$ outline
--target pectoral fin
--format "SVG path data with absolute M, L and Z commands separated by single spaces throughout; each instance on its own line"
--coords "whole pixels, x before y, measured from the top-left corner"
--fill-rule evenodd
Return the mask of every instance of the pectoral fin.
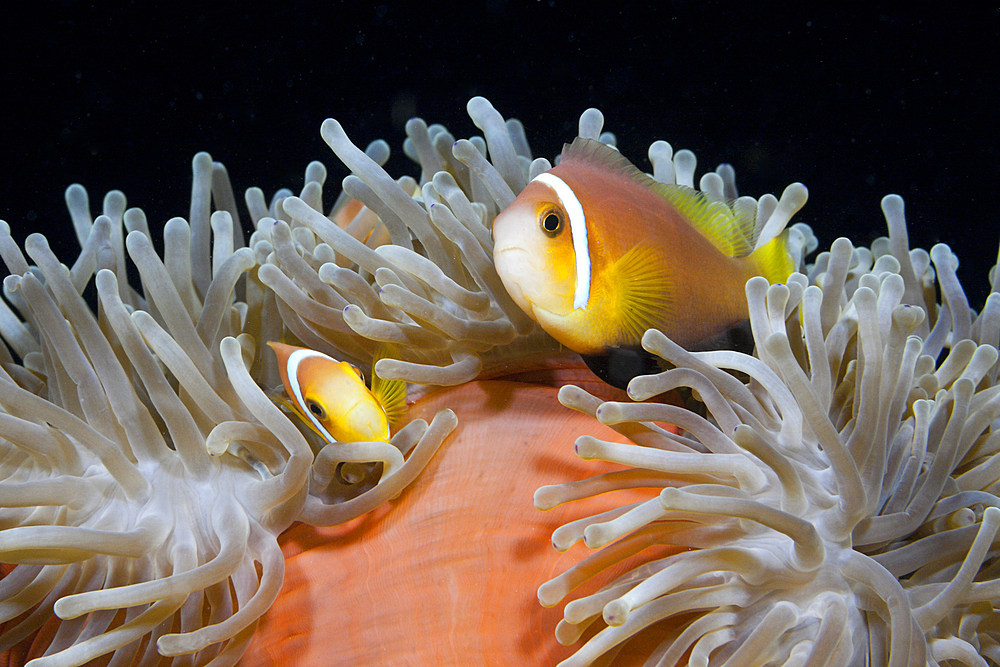
M 377 350 L 373 359 L 371 379 L 371 393 L 382 406 L 386 413 L 387 418 L 390 425 L 399 421 L 407 411 L 406 399 L 407 395 L 406 383 L 401 380 L 387 380 L 380 377 L 375 371 L 375 364 L 382 358 L 396 358 L 397 356 L 391 346 L 385 344 Z

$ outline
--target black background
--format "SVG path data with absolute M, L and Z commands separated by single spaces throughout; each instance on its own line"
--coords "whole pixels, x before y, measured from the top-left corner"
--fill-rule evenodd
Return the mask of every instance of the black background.
M 901 11 L 893 4 L 789 10 L 785 4 L 707 2 L 589 3 L 560 0 L 493 2 L 474 3 L 286 3 L 263 12 L 227 4 L 193 9 L 129 2 L 115 8 L 79 2 L 48 2 L 36 10 L 7 10 L 0 19 L 2 64 L 0 216 L 10 223 L 18 240 L 34 230 L 65 239 L 64 261 L 76 256 L 62 192 L 73 181 L 86 185 L 96 212 L 105 190 L 123 189 L 131 206 L 144 207 L 154 230 L 171 216 L 188 214 L 191 157 L 202 149 L 226 165 L 238 193 L 251 186 L 300 189 L 306 163 L 321 159 L 337 182 L 346 172 L 318 135 L 324 118 L 337 117 L 357 145 L 384 137 L 395 151 L 387 169 L 395 176 L 418 171 L 402 154 L 403 123 L 413 115 L 444 124 L 459 138 L 477 132 L 464 111 L 469 96 L 485 95 L 503 115 L 522 119 L 536 155 L 552 156 L 574 135 L 579 114 L 590 105 L 600 108 L 623 153 L 647 170 L 646 147 L 657 138 L 696 152 L 700 171 L 724 161 L 734 164 L 741 194 L 780 193 L 787 184 L 800 180 L 810 188 L 810 202 L 795 219 L 812 224 L 824 247 L 841 234 L 865 244 L 885 232 L 878 201 L 889 192 L 905 197 L 913 245 L 948 242 L 963 261 L 959 273 L 975 307 L 986 297 L 986 270 L 996 262 L 1000 223 L 997 213 L 997 75 L 1000 16 L 995 6 L 955 2 Z

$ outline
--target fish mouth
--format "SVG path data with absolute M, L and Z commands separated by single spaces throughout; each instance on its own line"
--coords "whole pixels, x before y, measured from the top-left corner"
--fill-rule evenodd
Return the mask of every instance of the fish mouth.
M 494 248 L 494 261 L 496 270 L 506 290 L 518 307 L 536 322 L 540 322 L 540 317 L 549 319 L 563 317 L 572 312 L 572 308 L 546 307 L 556 305 L 551 297 L 555 296 L 567 300 L 567 305 L 572 304 L 572 293 L 564 294 L 558 289 L 548 284 L 544 259 L 539 265 L 539 258 L 521 246 L 512 244 Z M 538 293 L 544 283 L 547 287 L 541 291 L 545 294 Z
M 539 262 L 537 257 L 522 246 L 513 245 L 495 246 L 493 251 L 494 263 L 497 267 L 498 273 L 501 273 L 502 269 L 499 259 L 502 255 L 511 256 L 504 258 L 503 265 L 513 269 L 519 264 L 526 265 L 535 271 L 540 273 L 544 271 L 546 267 L 544 261 Z
M 519 308 L 534 319 L 533 306 L 530 298 L 523 288 L 521 283 L 524 279 L 524 273 L 536 273 L 539 269 L 535 264 L 530 253 L 520 246 L 511 245 L 494 248 L 494 262 L 496 270 L 504 287 Z
M 494 257 L 501 254 L 509 253 L 513 251 L 520 251 L 528 254 L 526 249 L 519 245 L 513 244 L 498 245 L 500 244 L 494 246 L 493 251 Z

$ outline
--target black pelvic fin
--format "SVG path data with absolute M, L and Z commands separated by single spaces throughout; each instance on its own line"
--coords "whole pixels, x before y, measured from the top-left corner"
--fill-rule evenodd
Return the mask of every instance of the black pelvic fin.
M 641 348 L 629 347 L 613 347 L 600 354 L 590 355 L 581 355 L 584 361 L 593 373 L 605 383 L 623 390 L 627 390 L 628 383 L 636 376 L 660 373 L 663 369 L 659 366 L 662 360 Z
M 689 351 L 726 350 L 730 350 L 750 355 L 754 352 L 755 344 L 748 318 L 737 323 L 716 335 L 702 340 L 699 344 L 688 347 Z
M 642 375 L 656 374 L 673 367 L 670 363 L 639 347 L 611 347 L 600 353 L 592 355 L 581 355 L 585 363 L 596 376 L 607 384 L 627 391 L 627 387 L 632 378 Z M 717 350 L 731 350 L 752 355 L 755 346 L 749 320 L 744 320 L 688 349 L 692 351 Z

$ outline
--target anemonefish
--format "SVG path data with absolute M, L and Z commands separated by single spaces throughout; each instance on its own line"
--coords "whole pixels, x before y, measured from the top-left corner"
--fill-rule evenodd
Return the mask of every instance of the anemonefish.
M 404 382 L 383 380 L 373 373 L 371 390 L 366 385 L 360 371 L 349 363 L 336 360 L 318 351 L 275 342 L 267 342 L 277 356 L 279 373 L 290 401 L 286 403 L 306 425 L 328 442 L 389 441 L 390 425 L 405 412 L 406 391 Z
M 645 330 L 656 327 L 684 347 L 694 350 L 748 319 L 745 283 L 758 274 L 773 282 L 785 282 L 794 268 L 785 232 L 753 251 L 755 228 L 754 216 L 740 215 L 730 206 L 685 186 L 660 184 L 639 170 L 616 150 L 592 139 L 579 138 L 564 147 L 559 165 L 535 177 L 493 223 L 495 267 L 505 287 L 517 305 L 560 343 L 585 356 L 603 354 L 614 348 L 638 348 Z

